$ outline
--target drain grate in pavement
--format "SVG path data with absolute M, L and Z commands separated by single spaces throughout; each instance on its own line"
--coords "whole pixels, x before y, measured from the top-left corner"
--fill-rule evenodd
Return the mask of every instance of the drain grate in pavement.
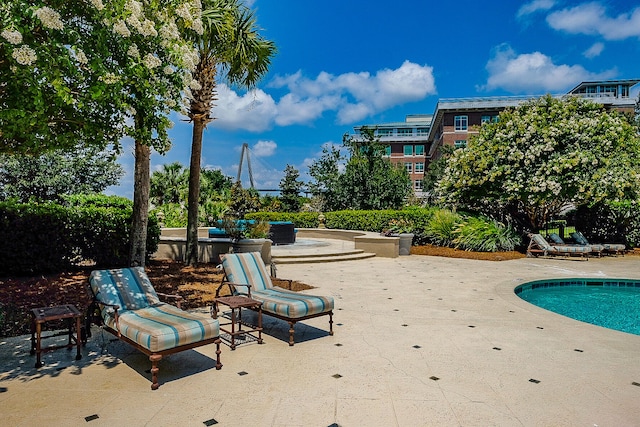
M 207 420 L 202 423 L 206 426 L 211 426 L 219 423 L 218 422 L 218 421 L 212 418 L 212 419 Z
M 531 378 L 533 379 L 529 379 L 529 382 L 536 384 L 538 384 L 542 381 L 535 379 Z
M 414 345 L 413 348 L 418 349 L 422 347 L 418 345 Z
M 343 345 L 341 343 L 337 343 L 336 342 L 335 346 L 339 347 Z
M 88 422 L 98 419 L 100 417 L 96 414 L 95 414 L 85 417 L 85 421 Z
M 238 372 L 239 377 L 240 376 L 244 376 L 249 374 L 245 371 L 242 371 Z
M 583 350 L 579 349 L 577 349 L 577 348 L 573 350 L 576 352 L 581 352 L 579 353 L 585 352 Z
M 494 350 L 501 351 L 501 348 L 499 347 L 493 347 Z
M 434 380 L 432 381 L 436 381 L 440 380 L 440 378 L 436 376 L 432 376 L 428 379 Z
M 406 327 L 409 325 L 407 324 L 403 324 L 400 326 Z
M 335 374 L 331 376 L 336 379 L 342 378 L 342 375 L 338 374 Z
M 472 325 L 467 326 L 470 328 L 474 328 L 477 326 Z
M 634 381 L 634 382 L 631 383 L 632 385 L 640 387 L 640 383 Z

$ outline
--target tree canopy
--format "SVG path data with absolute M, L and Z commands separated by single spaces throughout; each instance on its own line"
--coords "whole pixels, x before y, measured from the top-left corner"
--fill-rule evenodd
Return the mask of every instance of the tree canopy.
M 111 185 L 116 185 L 123 174 L 122 166 L 117 163 L 115 156 L 107 151 L 103 151 L 95 147 L 79 147 L 73 150 L 53 150 L 37 156 L 0 154 L 0 200 L 14 198 L 22 202 L 27 202 L 31 199 L 56 201 L 61 199 L 62 195 L 100 193 Z
M 360 136 L 355 138 L 345 133 L 343 143 L 349 154 L 346 160 L 336 147 L 324 147 L 323 155 L 310 166 L 310 174 L 314 180 L 310 185 L 313 195 L 323 197 L 326 210 L 359 209 L 363 210 L 392 209 L 401 207 L 411 192 L 411 182 L 405 169 L 392 164 L 389 159 L 384 157 L 385 148 L 376 136 L 374 128 L 362 127 Z M 343 169 L 340 164 L 343 160 L 347 161 Z
M 502 207 L 529 229 L 539 229 L 547 221 L 569 207 L 596 203 L 603 200 L 637 199 L 640 186 L 640 142 L 636 130 L 627 117 L 587 100 L 575 97 L 559 99 L 549 95 L 500 112 L 498 123 L 482 124 L 477 136 L 470 139 L 466 148 L 456 150 L 449 160 L 437 190 L 442 199 L 455 205 L 475 208 L 487 212 L 496 212 L 496 208 Z

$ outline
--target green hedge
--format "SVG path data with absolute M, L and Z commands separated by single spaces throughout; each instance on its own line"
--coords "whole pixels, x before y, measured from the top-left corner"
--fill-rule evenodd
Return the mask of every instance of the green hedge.
M 386 230 L 401 229 L 415 234 L 413 245 L 432 244 L 476 251 L 513 251 L 521 242 L 520 236 L 511 228 L 491 219 L 432 207 L 426 208 L 413 207 L 401 210 L 381 210 L 365 211 L 349 210 L 324 213 L 326 228 L 333 229 L 360 230 L 374 232 L 381 232 Z M 318 224 L 318 213 L 289 213 L 259 212 L 246 215 L 247 219 L 260 219 L 270 221 L 291 221 L 299 228 L 316 228 Z
M 100 267 L 119 267 L 128 265 L 130 242 L 130 227 L 132 220 L 132 202 L 128 199 L 115 196 L 94 195 L 96 196 L 75 196 L 65 199 L 64 205 L 52 203 L 33 203 L 23 204 L 10 201 L 0 203 L 0 276 L 15 275 L 25 275 L 63 271 L 81 261 L 92 260 Z M 157 251 L 160 232 L 155 216 L 150 215 L 149 219 L 147 243 L 147 254 Z

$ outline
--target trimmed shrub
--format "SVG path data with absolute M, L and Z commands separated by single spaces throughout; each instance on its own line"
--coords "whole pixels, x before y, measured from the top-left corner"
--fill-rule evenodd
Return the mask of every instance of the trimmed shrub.
M 94 195 L 90 196 L 73 196 L 65 198 L 65 205 L 50 203 L 38 203 L 20 204 L 13 202 L 0 202 L 0 276 L 13 275 L 30 275 L 40 273 L 61 272 L 84 260 L 91 260 L 101 267 L 118 267 L 128 265 L 130 245 L 130 228 L 132 216 L 132 202 L 128 199 L 115 196 Z M 156 217 L 150 214 L 148 227 L 147 246 L 147 255 L 157 251 L 160 232 Z

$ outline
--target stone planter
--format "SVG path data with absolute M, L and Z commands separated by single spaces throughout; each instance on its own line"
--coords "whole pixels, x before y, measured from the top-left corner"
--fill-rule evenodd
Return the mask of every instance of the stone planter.
M 410 255 L 410 252 L 414 235 L 413 233 L 400 233 L 398 236 L 400 240 L 399 245 L 399 255 L 403 256 L 404 255 Z
M 271 241 L 268 239 L 240 239 L 232 244 L 233 252 L 238 253 L 257 252 L 261 253 L 261 257 L 267 266 L 271 263 Z

